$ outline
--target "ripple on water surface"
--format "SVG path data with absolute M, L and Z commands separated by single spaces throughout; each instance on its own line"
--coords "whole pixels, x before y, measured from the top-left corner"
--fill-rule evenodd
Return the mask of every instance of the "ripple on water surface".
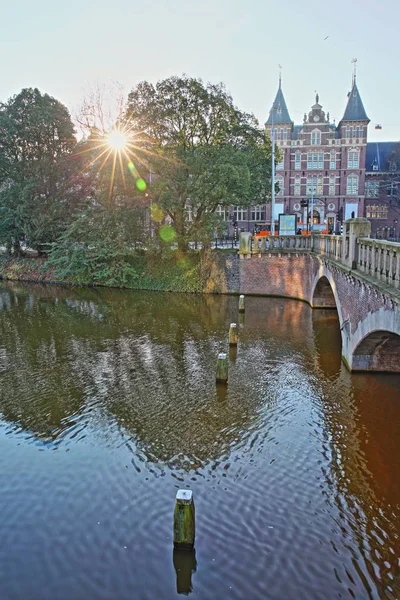
M 314 313 L 303 303 L 279 299 L 247 298 L 245 317 L 237 315 L 237 299 L 97 290 L 72 290 L 37 286 L 3 285 L 0 291 L 0 444 L 2 491 L 0 498 L 2 599 L 173 598 L 190 591 L 198 598 L 360 598 L 399 598 L 400 430 L 399 377 L 386 375 L 351 375 L 340 365 L 340 336 L 336 313 Z M 172 515 L 175 493 L 180 486 L 194 489 L 197 523 L 195 552 L 182 555 L 172 551 Z M 227 329 L 233 320 L 239 323 L 239 348 L 229 350 L 229 385 L 216 387 L 214 380 L 216 355 L 227 348 Z

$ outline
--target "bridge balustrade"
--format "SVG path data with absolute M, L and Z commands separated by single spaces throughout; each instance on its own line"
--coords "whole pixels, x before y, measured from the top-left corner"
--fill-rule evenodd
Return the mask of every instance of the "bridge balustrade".
M 311 240 L 311 236 L 288 236 L 252 236 L 252 253 L 257 254 L 273 252 L 285 250 L 307 250 L 311 251 L 312 247 Z
M 373 240 L 369 238 L 358 238 L 358 256 L 357 269 L 369 276 L 373 277 L 384 283 L 397 289 L 400 289 L 400 244 L 395 242 Z

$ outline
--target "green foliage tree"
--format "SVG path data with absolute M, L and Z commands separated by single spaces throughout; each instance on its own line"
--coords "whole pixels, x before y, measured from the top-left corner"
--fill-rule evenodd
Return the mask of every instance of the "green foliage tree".
M 253 116 L 238 110 L 223 85 L 204 84 L 201 80 L 184 76 L 174 77 L 158 82 L 155 86 L 147 82 L 140 83 L 128 96 L 127 121 L 132 129 L 140 133 L 140 147 L 154 176 L 150 191 L 155 202 L 173 221 L 179 249 L 186 250 L 189 240 L 209 237 L 215 223 L 215 212 L 219 205 L 246 206 L 268 202 L 270 190 L 271 144 Z M 192 220 L 187 220 L 187 211 L 190 206 Z
M 32 247 L 37 247 L 41 242 L 53 242 L 71 221 L 77 208 L 90 192 L 91 183 L 88 177 L 80 173 L 82 161 L 79 155 L 73 153 L 76 146 L 73 124 L 67 109 L 60 102 L 36 89 L 28 88 L 23 90 L 17 95 L 0 105 L 0 242 L 19 254 L 21 241 L 25 240 Z

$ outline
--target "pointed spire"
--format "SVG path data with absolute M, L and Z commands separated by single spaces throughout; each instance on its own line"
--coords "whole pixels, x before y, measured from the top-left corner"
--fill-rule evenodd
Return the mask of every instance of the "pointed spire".
M 289 124 L 293 124 L 288 111 L 284 97 L 281 86 L 281 72 L 279 75 L 279 85 L 277 93 L 272 107 L 269 113 L 269 117 L 265 124 L 266 125 Z
M 353 75 L 353 83 L 351 92 L 348 95 L 348 100 L 346 108 L 341 122 L 346 121 L 370 121 L 367 115 L 362 102 L 357 86 L 356 82 L 355 73 Z

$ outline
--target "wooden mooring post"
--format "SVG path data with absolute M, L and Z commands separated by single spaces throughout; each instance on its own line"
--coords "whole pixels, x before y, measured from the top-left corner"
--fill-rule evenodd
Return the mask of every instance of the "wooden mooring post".
M 225 353 L 219 353 L 218 356 L 217 364 L 216 381 L 218 383 L 227 383 L 228 379 L 228 365 L 227 354 Z
M 245 297 L 244 295 L 240 295 L 239 298 L 239 312 L 245 312 Z
M 236 323 L 232 323 L 230 324 L 229 333 L 229 345 L 232 346 L 237 346 L 238 342 L 238 330 L 237 325 Z
M 195 534 L 195 509 L 192 490 L 180 489 L 177 492 L 174 513 L 174 523 L 173 527 L 174 535 L 174 547 L 177 549 L 188 549 L 190 550 L 194 548 Z

